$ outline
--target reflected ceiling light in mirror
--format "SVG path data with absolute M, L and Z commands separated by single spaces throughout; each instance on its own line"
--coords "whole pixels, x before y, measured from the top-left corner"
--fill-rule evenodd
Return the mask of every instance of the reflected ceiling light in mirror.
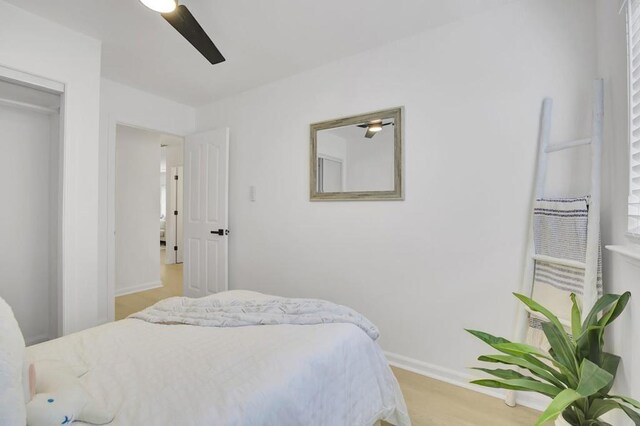
M 172 12 L 176 9 L 177 5 L 177 0 L 140 0 L 141 3 L 150 9 L 160 13 L 168 13 Z
M 383 123 L 383 119 L 378 119 L 367 122 L 366 124 L 360 124 L 356 126 L 367 130 L 364 137 L 369 139 L 373 138 L 376 134 L 382 130 L 384 126 L 393 125 L 395 124 L 393 122 Z
M 368 131 L 373 132 L 378 132 L 382 130 L 383 125 L 381 120 L 379 121 L 374 121 L 369 123 L 367 129 L 368 127 Z

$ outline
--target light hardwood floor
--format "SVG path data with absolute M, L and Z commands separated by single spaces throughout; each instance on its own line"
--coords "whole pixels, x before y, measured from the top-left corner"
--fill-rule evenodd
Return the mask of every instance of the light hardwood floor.
M 524 407 L 509 408 L 502 400 L 422 376 L 418 374 L 397 368 L 392 369 L 399 382 L 408 407 L 413 426 L 532 426 L 540 413 L 534 410 Z
M 419 375 L 399 368 L 392 368 L 402 389 L 409 411 L 414 426 L 532 426 L 539 413 L 526 407 L 509 408 L 501 400 Z M 182 264 L 167 265 L 161 262 L 161 276 L 163 287 L 116 298 L 116 320 L 122 319 L 165 298 L 182 295 Z
M 116 320 L 122 319 L 133 313 L 137 312 L 146 308 L 165 298 L 176 296 L 181 296 L 183 293 L 183 268 L 182 264 L 170 264 L 168 265 L 164 263 L 165 255 L 165 248 L 160 249 L 161 269 L 161 281 L 163 286 L 159 288 L 131 294 L 117 297 L 115 303 L 115 316 Z

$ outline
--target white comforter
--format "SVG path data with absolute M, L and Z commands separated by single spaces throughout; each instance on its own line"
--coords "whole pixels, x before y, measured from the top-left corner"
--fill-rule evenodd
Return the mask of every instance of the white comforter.
M 144 310 L 130 316 L 147 322 L 165 324 L 185 324 L 212 327 L 237 327 L 251 325 L 278 325 L 282 324 L 309 325 L 314 325 L 326 323 L 347 323 L 354 324 L 366 333 L 371 339 L 376 340 L 379 336 L 378 328 L 362 315 L 350 308 L 323 300 L 315 299 L 284 298 L 280 297 L 260 295 L 258 299 L 249 300 L 222 298 L 217 294 L 199 298 L 175 297 L 164 300 Z M 249 291 L 248 297 L 255 293 Z
M 151 426 L 260 425 L 295 426 L 329 425 L 368 426 L 380 419 L 399 425 L 410 425 L 402 394 L 378 345 L 361 329 L 350 323 L 335 323 L 312 325 L 265 325 L 228 328 L 154 324 L 135 319 L 128 319 L 98 327 L 28 348 L 28 356 L 31 360 L 56 359 L 88 367 L 89 371 L 82 379 L 88 390 L 117 414 L 112 425 Z M 256 293 L 233 291 L 218 295 L 221 300 L 266 298 Z

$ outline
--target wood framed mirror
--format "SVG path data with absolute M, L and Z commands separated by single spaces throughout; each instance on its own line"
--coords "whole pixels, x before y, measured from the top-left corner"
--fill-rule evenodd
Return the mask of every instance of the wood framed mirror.
M 403 164 L 402 152 L 403 140 L 403 107 L 398 107 L 354 116 L 310 124 L 310 201 L 399 200 L 403 200 L 402 168 Z

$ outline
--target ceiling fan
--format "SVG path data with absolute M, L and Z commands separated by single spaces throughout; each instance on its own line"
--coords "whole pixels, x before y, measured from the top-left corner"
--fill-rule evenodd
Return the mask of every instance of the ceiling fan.
M 226 61 L 224 57 L 185 5 L 178 5 L 178 0 L 140 0 L 141 3 L 152 10 L 160 12 L 163 18 L 170 24 L 190 43 L 213 65 Z
M 395 123 L 391 122 L 385 123 L 383 125 L 383 120 L 373 120 L 365 124 L 357 125 L 357 127 L 363 128 L 367 129 L 364 137 L 369 138 L 373 138 L 376 134 L 382 130 L 384 126 L 392 125 Z

